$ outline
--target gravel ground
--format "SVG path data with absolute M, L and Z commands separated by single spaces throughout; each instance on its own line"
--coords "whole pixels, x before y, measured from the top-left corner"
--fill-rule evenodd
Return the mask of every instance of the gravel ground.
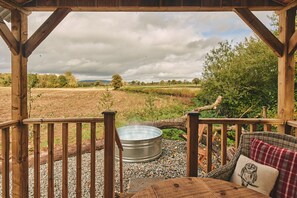
M 124 189 L 127 190 L 127 186 L 130 178 L 145 178 L 162 177 L 166 178 L 184 177 L 186 174 L 186 141 L 180 141 L 162 140 L 162 155 L 157 159 L 153 161 L 144 163 L 124 163 Z M 90 153 L 82 155 L 82 189 L 83 197 L 89 197 L 90 173 Z M 103 157 L 104 153 L 102 149 L 96 152 L 96 197 L 102 197 L 103 191 Z M 76 179 L 76 157 L 71 157 L 68 161 L 68 167 L 69 181 L 68 185 L 69 191 L 69 197 L 75 197 Z M 62 197 L 62 161 L 56 161 L 54 169 L 55 177 L 55 197 Z M 47 164 L 40 166 L 41 176 L 41 197 L 47 197 Z M 33 168 L 30 168 L 29 173 L 29 196 L 33 198 L 33 184 L 34 180 L 33 173 Z M 119 166 L 116 162 L 116 191 L 119 191 Z M 201 174 L 201 170 L 197 172 Z

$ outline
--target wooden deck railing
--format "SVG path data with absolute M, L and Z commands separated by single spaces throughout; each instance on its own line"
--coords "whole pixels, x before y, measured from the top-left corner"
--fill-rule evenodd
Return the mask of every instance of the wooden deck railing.
M 95 151 L 96 151 L 96 123 L 104 123 L 104 197 L 115 197 L 115 145 L 119 147 L 120 167 L 120 192 L 123 193 L 123 174 L 122 153 L 123 149 L 115 125 L 115 112 L 104 112 L 104 118 L 72 118 L 26 119 L 21 122 L 17 121 L 11 121 L 0 124 L 1 134 L 2 180 L 2 197 L 10 197 L 9 175 L 10 165 L 10 134 L 11 128 L 19 124 L 29 125 L 33 130 L 34 179 L 34 197 L 41 197 L 40 174 L 40 155 L 41 131 L 42 125 L 47 125 L 48 157 L 48 197 L 54 197 L 54 153 L 55 125 L 61 124 L 62 138 L 62 197 L 68 197 L 68 144 L 69 124 L 74 122 L 76 130 L 76 164 L 77 168 L 76 177 L 76 197 L 82 197 L 82 133 L 83 123 L 89 124 L 90 128 L 90 143 L 91 147 L 90 152 L 91 157 L 90 170 L 90 197 L 95 197 L 96 193 L 95 187 L 96 171 Z M 271 131 L 272 125 L 281 125 L 286 124 L 287 127 L 297 128 L 297 121 L 287 121 L 285 124 L 278 119 L 272 119 L 262 118 L 258 119 L 236 118 L 199 118 L 198 113 L 189 113 L 187 122 L 188 134 L 187 142 L 188 146 L 187 159 L 187 176 L 197 176 L 198 158 L 198 129 L 200 124 L 207 124 L 206 144 L 207 162 L 207 172 L 212 169 L 212 137 L 214 128 L 220 128 L 220 137 L 221 145 L 220 150 L 221 166 L 227 163 L 227 131 L 232 125 L 235 132 L 235 148 L 239 143 L 239 138 L 243 130 L 243 126 L 248 126 L 250 132 L 256 131 L 258 125 L 262 125 L 264 131 Z
M 99 128 L 95 126 L 99 123 L 104 123 L 104 134 L 105 138 L 104 151 L 104 173 L 104 197 L 114 197 L 115 184 L 114 167 L 114 161 L 115 145 L 119 146 L 121 161 L 123 147 L 122 146 L 115 127 L 115 112 L 104 112 L 104 118 L 51 118 L 23 119 L 22 124 L 26 125 L 33 130 L 33 151 L 34 183 L 34 197 L 41 197 L 41 191 L 40 154 L 41 136 L 42 132 L 46 132 L 48 145 L 47 154 L 47 158 L 48 168 L 47 172 L 48 176 L 48 197 L 55 197 L 54 169 L 55 151 L 55 138 L 57 130 L 62 131 L 62 197 L 68 197 L 68 176 L 69 138 L 70 124 L 74 125 L 76 133 L 75 136 L 76 140 L 75 144 L 76 148 L 76 197 L 82 197 L 82 143 L 83 145 L 82 137 L 83 127 L 85 124 L 89 125 L 90 137 L 90 197 L 96 197 L 96 190 L 95 186 L 96 176 L 96 133 Z M 9 161 L 10 155 L 10 128 L 20 123 L 17 121 L 11 121 L 0 124 L 1 134 L 2 174 L 2 197 L 10 197 L 9 174 L 10 165 Z M 120 161 L 120 191 L 123 192 L 123 181 L 122 164 Z M 46 127 L 46 131 L 41 130 Z M 23 179 L 28 180 L 28 178 Z
M 34 158 L 34 197 L 41 197 L 40 190 L 40 141 L 41 125 L 46 123 L 47 127 L 48 157 L 48 197 L 55 197 L 54 182 L 54 160 L 55 150 L 54 146 L 55 138 L 55 124 L 61 124 L 62 138 L 62 197 L 68 197 L 68 143 L 69 127 L 69 123 L 76 123 L 76 151 L 77 153 L 76 158 L 77 166 L 76 179 L 77 177 L 76 186 L 76 193 L 77 197 L 81 197 L 81 185 L 82 175 L 81 171 L 82 157 L 81 159 L 82 154 L 81 150 L 82 146 L 82 124 L 86 123 L 90 124 L 90 141 L 91 149 L 90 156 L 91 154 L 90 173 L 90 193 L 91 197 L 95 197 L 95 167 L 96 135 L 96 123 L 102 123 L 104 118 L 65 118 L 61 119 L 55 118 L 50 118 L 46 119 L 27 119 L 23 120 L 23 123 L 29 125 L 33 125 Z
M 9 187 L 10 180 L 9 176 L 10 164 L 10 136 L 11 128 L 19 123 L 18 121 L 9 121 L 0 124 L 1 134 L 1 151 L 2 171 L 1 169 L 2 175 L 2 197 L 10 197 L 10 190 L 9 192 L 10 186 Z
M 199 113 L 189 113 L 188 115 L 187 124 L 188 128 L 187 135 L 187 146 L 188 150 L 187 155 L 187 176 L 197 176 L 198 158 L 198 136 L 197 132 L 200 124 L 207 124 L 206 145 L 206 172 L 212 171 L 212 143 L 213 129 L 220 127 L 220 151 L 221 165 L 226 164 L 227 160 L 227 131 L 229 126 L 235 126 L 235 147 L 237 148 L 239 144 L 240 136 L 243 131 L 243 126 L 249 126 L 249 131 L 252 132 L 256 131 L 258 125 L 263 125 L 263 131 L 271 131 L 271 125 L 280 125 L 285 124 L 280 119 L 254 118 L 199 118 Z M 287 123 L 292 126 L 297 127 L 297 121 L 291 121 Z

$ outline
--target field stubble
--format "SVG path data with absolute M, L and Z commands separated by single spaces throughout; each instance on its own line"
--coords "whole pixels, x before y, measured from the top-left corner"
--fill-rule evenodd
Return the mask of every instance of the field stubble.
M 104 111 L 104 107 L 100 106 L 99 102 L 102 95 L 107 90 L 94 88 L 84 89 L 74 89 L 70 88 L 60 89 L 37 89 L 32 89 L 32 96 L 42 95 L 40 97 L 36 98 L 32 104 L 31 113 L 31 118 L 56 118 L 79 117 L 102 117 L 102 112 Z M 113 104 L 112 109 L 118 112 L 116 117 L 117 125 L 127 124 L 129 121 L 129 116 L 135 112 L 144 112 L 147 107 L 147 102 L 148 94 L 140 93 L 132 93 L 121 91 L 110 91 L 112 96 Z M 156 96 L 154 103 L 154 107 L 156 110 L 166 108 L 174 108 L 178 106 L 185 106 L 184 108 L 189 107 L 191 103 L 191 99 L 189 98 L 169 96 Z M 1 99 L 0 108 L 0 122 L 7 121 L 11 118 L 11 88 L 0 88 Z M 41 147 L 44 148 L 47 146 L 47 138 L 46 125 L 42 125 L 41 142 Z M 61 126 L 56 125 L 55 130 L 55 144 L 60 145 L 62 139 L 61 130 Z M 75 126 L 71 124 L 69 126 L 69 144 L 75 143 Z M 83 125 L 83 139 L 86 140 L 90 137 L 88 125 Z M 101 139 L 103 130 L 102 125 L 98 125 L 97 139 Z M 32 138 L 32 131 L 30 134 L 30 138 Z

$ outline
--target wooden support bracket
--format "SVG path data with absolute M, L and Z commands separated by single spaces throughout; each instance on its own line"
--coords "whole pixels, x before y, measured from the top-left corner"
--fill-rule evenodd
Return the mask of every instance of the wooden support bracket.
M 12 33 L 7 26 L 3 20 L 3 19 L 0 18 L 0 34 L 3 39 L 10 49 L 11 52 L 15 55 L 19 54 L 19 42 L 17 41 Z
M 280 12 L 287 11 L 292 9 L 296 9 L 297 7 L 297 0 L 293 1 L 290 3 L 285 7 L 281 10 L 280 11 Z
M 281 57 L 283 55 L 284 47 L 283 45 L 276 36 L 271 33 L 271 32 L 249 9 L 245 8 L 237 8 L 233 10 L 235 11 L 235 13 L 255 32 L 274 52 L 278 57 Z
M 57 26 L 67 15 L 70 11 L 71 13 L 71 9 L 67 8 L 57 8 L 52 14 L 36 31 L 27 41 L 24 45 L 24 51 L 23 49 L 24 55 L 23 53 L 24 57 L 28 58 L 35 49 L 39 46 L 42 41 L 46 39 L 46 38 Z
M 15 10 L 15 9 L 21 12 L 26 15 L 30 15 L 31 13 L 31 11 L 29 11 L 21 6 L 21 5 L 13 1 L 9 0 L 0 0 L 0 6 L 7 9 L 11 10 Z
M 289 55 L 293 55 L 295 52 L 297 48 L 297 31 L 295 31 L 293 35 L 291 37 L 289 41 L 289 46 L 288 51 Z

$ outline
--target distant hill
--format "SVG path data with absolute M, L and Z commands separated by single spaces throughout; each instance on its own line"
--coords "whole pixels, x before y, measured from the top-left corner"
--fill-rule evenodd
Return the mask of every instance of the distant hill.
M 108 80 L 81 80 L 78 82 L 85 83 L 93 83 L 99 81 L 105 84 L 108 84 L 112 81 Z

